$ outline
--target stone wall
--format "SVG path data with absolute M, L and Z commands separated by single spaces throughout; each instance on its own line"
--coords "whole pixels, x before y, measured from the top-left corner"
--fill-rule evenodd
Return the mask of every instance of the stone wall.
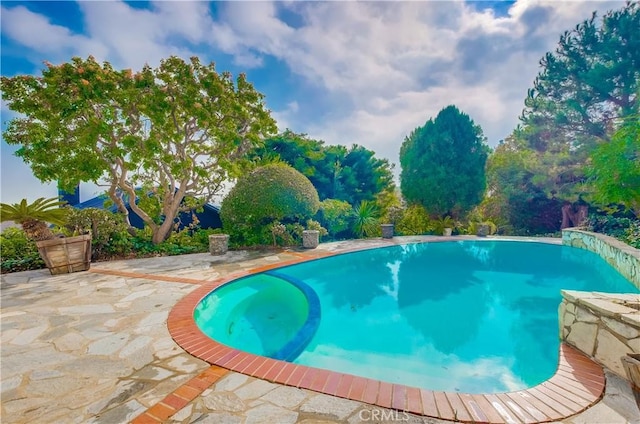
M 563 244 L 588 250 L 596 253 L 604 259 L 637 287 L 640 288 L 640 250 L 632 247 L 612 237 L 596 233 L 579 230 L 574 228 L 562 230 L 562 234 Z
M 560 338 L 591 357 L 604 366 L 622 377 L 627 378 L 620 358 L 630 353 L 640 353 L 640 296 L 633 294 L 615 294 L 562 290 L 563 300 L 559 308 L 560 328 Z

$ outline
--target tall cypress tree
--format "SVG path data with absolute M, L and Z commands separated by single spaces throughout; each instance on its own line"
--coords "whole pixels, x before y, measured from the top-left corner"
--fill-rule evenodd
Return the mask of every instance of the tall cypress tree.
M 449 215 L 453 217 L 461 216 L 481 202 L 486 187 L 485 166 L 488 150 L 481 128 L 467 115 L 454 106 L 448 106 L 439 112 L 436 118 L 428 120 L 424 126 L 415 129 L 403 142 L 400 152 L 401 173 L 400 177 L 402 194 L 410 204 L 421 204 L 433 216 Z

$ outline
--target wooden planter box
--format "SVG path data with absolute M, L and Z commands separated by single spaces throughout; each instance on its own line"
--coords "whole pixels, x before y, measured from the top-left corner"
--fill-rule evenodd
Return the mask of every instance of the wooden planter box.
M 635 390 L 640 391 L 640 354 L 626 354 L 628 355 L 621 358 L 625 371 L 631 383 Z
M 36 242 L 40 255 L 53 276 L 54 275 L 75 272 L 88 270 L 90 268 L 91 256 L 91 234 L 79 236 L 53 239 Z

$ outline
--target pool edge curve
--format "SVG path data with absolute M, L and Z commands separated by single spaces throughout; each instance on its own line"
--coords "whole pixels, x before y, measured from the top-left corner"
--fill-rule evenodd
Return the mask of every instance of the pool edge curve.
M 558 421 L 580 413 L 598 402 L 604 394 L 605 380 L 603 368 L 584 354 L 564 342 L 559 348 L 559 362 L 555 373 L 551 378 L 531 388 L 513 392 L 490 394 L 474 394 L 434 391 L 376 380 L 277 360 L 245 352 L 219 343 L 205 335 L 196 325 L 193 314 L 198 303 L 213 290 L 242 277 L 316 259 L 311 257 L 295 259 L 272 264 L 233 274 L 204 284 L 180 300 L 169 313 L 167 324 L 170 335 L 177 344 L 188 353 L 206 362 L 237 372 L 276 383 L 300 388 L 378 406 L 435 418 L 460 422 L 483 422 L 487 423 L 524 422 L 528 423 Z M 339 252 L 339 254 L 365 249 L 357 248 Z

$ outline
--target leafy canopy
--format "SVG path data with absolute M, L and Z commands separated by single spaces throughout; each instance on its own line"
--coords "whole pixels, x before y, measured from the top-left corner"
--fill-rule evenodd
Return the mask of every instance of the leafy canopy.
M 568 145 L 575 149 L 591 145 L 598 141 L 609 139 L 615 130 L 614 124 L 617 118 L 637 113 L 637 98 L 640 79 L 640 3 L 629 1 L 623 9 L 606 13 L 601 22 L 597 21 L 595 12 L 590 19 L 579 24 L 572 30 L 564 33 L 555 52 L 548 52 L 540 62 L 541 69 L 525 101 L 525 109 L 521 118 L 526 127 L 531 127 L 528 139 L 532 147 L 538 150 L 547 150 L 555 144 Z
M 599 145 L 591 154 L 591 161 L 588 168 L 588 175 L 594 191 L 593 199 L 601 205 L 620 204 L 634 211 L 635 215 L 640 219 L 640 118 L 632 117 L 616 132 L 610 142 Z
M 234 80 L 229 72 L 217 73 L 214 64 L 202 65 L 196 56 L 187 61 L 174 56 L 162 61 L 157 69 L 146 65 L 140 72 L 116 70 L 107 62 L 99 65 L 92 56 L 86 59 L 77 58 L 58 66 L 47 63 L 41 77 L 27 76 L 1 77 L 2 94 L 10 109 L 25 115 L 11 121 L 3 136 L 7 143 L 21 146 L 16 154 L 30 166 L 35 176 L 44 182 L 57 181 L 62 188 L 70 192 L 81 180 L 106 185 L 108 195 L 122 213 L 127 214 L 125 203 L 151 228 L 153 242 L 158 243 L 167 238 L 180 211 L 194 208 L 207 202 L 222 189 L 223 182 L 242 174 L 245 168 L 245 154 L 263 138 L 276 132 L 275 123 L 263 103 L 263 98 L 241 74 Z M 186 197 L 197 201 L 183 202 Z
M 472 121 L 469 116 L 461 112 L 454 106 L 448 106 L 439 112 L 436 118 L 426 122 L 424 126 L 415 129 L 403 142 L 400 152 L 401 173 L 400 177 L 402 194 L 409 204 L 420 204 L 431 214 L 435 216 L 449 215 L 455 217 L 464 214 L 480 202 L 486 186 L 485 173 L 485 166 L 488 150 L 481 128 Z
M 388 160 L 376 158 L 374 152 L 356 144 L 349 148 L 339 145 L 325 145 L 323 141 L 312 139 L 303 134 L 298 134 L 286 129 L 286 131 L 265 141 L 264 145 L 254 151 L 253 155 L 262 162 L 282 161 L 290 165 L 308 178 L 316 188 L 321 200 L 334 199 L 346 201 L 352 204 L 358 204 L 364 200 L 374 200 L 377 195 L 383 191 L 393 189 L 393 167 Z

